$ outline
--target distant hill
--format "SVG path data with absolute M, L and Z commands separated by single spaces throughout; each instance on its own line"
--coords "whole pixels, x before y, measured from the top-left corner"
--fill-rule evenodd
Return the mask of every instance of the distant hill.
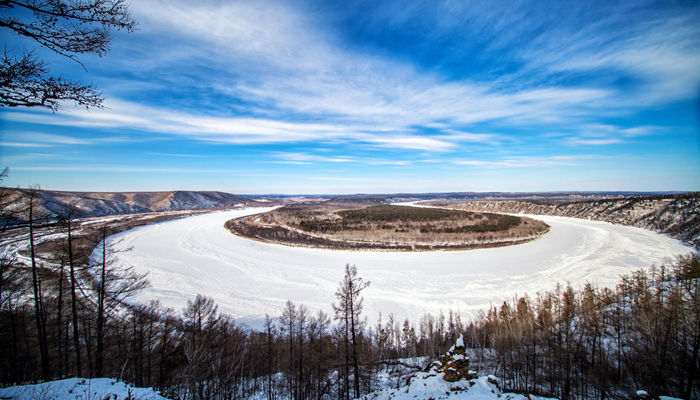
M 255 199 L 228 193 L 212 191 L 179 191 L 157 192 L 77 192 L 38 190 L 37 195 L 40 204 L 39 213 L 51 217 L 56 217 L 66 213 L 70 206 L 75 206 L 75 218 L 167 211 L 193 210 L 239 206 L 271 205 L 270 201 L 259 201 Z M 29 190 L 2 188 L 2 205 L 5 211 L 20 210 L 27 207 L 29 196 Z
M 371 203 L 376 202 L 385 202 L 390 203 L 439 199 L 444 200 L 523 200 L 564 202 L 607 199 L 618 199 L 636 197 L 665 196 L 686 193 L 684 192 L 642 192 L 620 191 L 561 191 L 557 192 L 442 192 L 420 193 L 385 193 L 365 194 L 361 193 L 340 195 L 332 194 L 316 194 L 294 195 L 268 194 L 259 196 L 270 199 L 284 199 L 292 197 L 311 199 L 330 199 L 334 201 Z

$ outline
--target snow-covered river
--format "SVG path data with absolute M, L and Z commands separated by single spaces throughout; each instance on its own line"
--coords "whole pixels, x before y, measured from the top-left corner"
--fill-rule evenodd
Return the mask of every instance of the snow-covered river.
M 221 310 L 256 328 L 266 313 L 276 317 L 287 300 L 306 305 L 313 312 L 322 309 L 330 314 L 335 291 L 343 276 L 345 263 L 357 265 L 360 277 L 372 283 L 363 293 L 365 301 L 364 314 L 373 324 L 380 311 L 385 316 L 391 312 L 399 319 L 417 320 L 427 312 L 434 314 L 451 309 L 466 318 L 514 296 L 555 288 L 556 281 L 580 286 L 588 280 L 600 286 L 615 286 L 620 275 L 639 268 L 671 261 L 676 255 L 690 253 L 692 249 L 671 238 L 642 229 L 563 217 L 531 216 L 549 224 L 552 230 L 540 239 L 524 244 L 506 247 L 463 251 L 407 252 L 345 251 L 293 247 L 261 243 L 235 236 L 224 229 L 224 223 L 231 218 L 267 211 L 272 208 L 258 208 L 212 213 L 145 226 L 117 234 L 110 239 L 116 249 L 125 250 L 117 255 L 117 263 L 134 266 L 139 272 L 147 272 L 152 286 L 140 294 L 136 301 L 145 302 L 155 299 L 179 312 L 197 293 L 213 297 Z

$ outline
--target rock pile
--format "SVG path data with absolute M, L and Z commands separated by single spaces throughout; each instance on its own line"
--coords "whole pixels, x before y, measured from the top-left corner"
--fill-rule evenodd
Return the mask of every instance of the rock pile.
M 460 336 L 456 342 L 447 353 L 442 356 L 436 361 L 431 364 L 426 372 L 432 372 L 436 374 L 443 374 L 443 379 L 448 382 L 456 382 L 464 379 L 467 380 L 476 379 L 477 375 L 475 371 L 469 369 L 470 360 L 467 355 L 462 336 Z

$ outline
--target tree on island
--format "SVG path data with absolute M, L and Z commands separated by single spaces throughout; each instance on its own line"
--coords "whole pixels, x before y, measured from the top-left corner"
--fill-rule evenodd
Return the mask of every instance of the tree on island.
M 7 29 L 23 39 L 27 39 L 43 48 L 74 61 L 84 69 L 77 57 L 82 54 L 94 54 L 101 57 L 108 52 L 111 39 L 110 29 L 133 31 L 136 24 L 129 13 L 128 8 L 123 0 L 0 0 L 0 29 L 6 39 L 12 36 Z M 0 57 L 0 106 L 18 107 L 40 107 L 58 111 L 62 101 L 74 101 L 76 105 L 91 107 L 100 107 L 103 100 L 101 93 L 93 85 L 67 80 L 62 77 L 51 74 L 46 62 L 36 54 L 35 49 L 12 49 L 5 43 L 3 53 Z

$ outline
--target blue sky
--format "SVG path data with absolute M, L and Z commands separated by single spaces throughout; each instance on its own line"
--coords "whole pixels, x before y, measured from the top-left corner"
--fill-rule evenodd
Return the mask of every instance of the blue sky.
M 0 165 L 10 167 L 9 186 L 38 185 L 46 189 L 98 191 L 188 190 L 219 190 L 237 193 L 362 193 L 457 191 L 657 190 L 700 191 L 700 4 L 696 2 L 629 2 L 305 1 L 239 1 L 131 0 L 130 9 L 139 26 L 134 33 L 115 32 L 110 53 L 103 57 L 81 57 L 88 72 L 72 61 L 48 55 L 49 67 L 67 77 L 93 83 L 104 91 L 106 108 L 85 110 L 67 104 L 60 112 L 9 108 L 0 108 Z M 3 31 L 6 48 L 18 49 L 27 44 Z

